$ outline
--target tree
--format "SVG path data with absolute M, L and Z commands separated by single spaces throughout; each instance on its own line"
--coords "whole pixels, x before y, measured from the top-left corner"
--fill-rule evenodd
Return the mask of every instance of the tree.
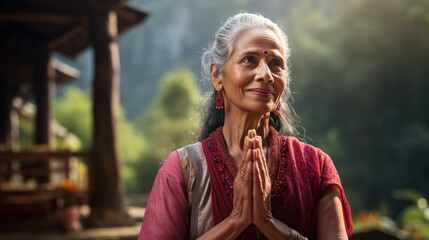
M 297 83 L 293 91 L 297 92 L 295 105 L 304 125 L 317 146 L 320 146 L 333 156 L 341 175 L 353 209 L 378 207 L 383 202 L 388 202 L 394 214 L 399 208 L 392 203 L 392 193 L 394 189 L 412 187 L 422 192 L 429 192 L 429 187 L 422 180 L 429 165 L 425 160 L 429 152 L 429 112 L 422 109 L 429 109 L 429 69 L 425 66 L 429 59 L 429 48 L 426 43 L 429 39 L 428 3 L 422 0 L 411 1 L 393 0 L 362 1 L 334 1 L 332 11 L 322 11 L 310 3 L 301 4 L 291 18 L 283 19 L 290 31 L 292 50 L 292 75 Z
M 57 121 L 81 139 L 82 143 L 82 149 L 90 149 L 92 142 L 92 102 L 89 94 L 75 87 L 70 87 L 66 89 L 63 97 L 59 99 L 55 107 L 55 114 Z M 125 116 L 124 110 L 121 108 L 118 127 L 119 131 L 120 151 L 123 160 L 122 175 L 125 185 L 125 191 L 128 193 L 133 193 L 137 191 L 138 185 L 136 177 L 135 167 L 145 150 L 146 144 L 142 134 L 136 130 L 134 126 Z
M 160 82 L 159 92 L 152 105 L 150 112 L 139 119 L 137 125 L 139 129 L 143 132 L 148 142 L 148 150 L 141 161 L 139 169 L 139 182 L 143 183 L 141 187 L 141 191 L 149 192 L 151 188 L 158 169 L 161 162 L 166 158 L 168 153 L 177 148 L 195 141 L 196 124 L 194 124 L 196 110 L 199 99 L 199 94 L 194 75 L 188 69 L 182 68 L 178 68 L 170 72 L 166 73 Z
M 91 147 L 92 141 L 92 101 L 90 95 L 76 87 L 68 87 L 65 91 L 64 96 L 57 101 L 55 107 L 55 117 L 59 123 L 80 138 L 82 145 L 82 149 L 87 149 Z

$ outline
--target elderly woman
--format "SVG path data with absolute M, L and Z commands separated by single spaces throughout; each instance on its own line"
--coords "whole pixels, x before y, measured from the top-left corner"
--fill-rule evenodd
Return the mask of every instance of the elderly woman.
M 353 232 L 350 211 L 338 174 L 330 157 L 320 150 L 294 138 L 295 132 L 293 111 L 287 101 L 290 96 L 287 61 L 290 54 L 286 36 L 276 24 L 260 15 L 241 13 L 232 17 L 219 29 L 211 46 L 202 56 L 202 76 L 213 84 L 214 89 L 201 134 L 201 141 L 177 150 L 170 154 L 157 175 L 149 200 L 140 233 L 139 239 L 304 239 L 346 239 Z

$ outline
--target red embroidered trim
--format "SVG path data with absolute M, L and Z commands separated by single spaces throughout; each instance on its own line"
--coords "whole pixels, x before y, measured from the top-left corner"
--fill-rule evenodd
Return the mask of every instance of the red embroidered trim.
M 220 150 L 219 153 L 226 161 L 225 162 L 228 167 L 228 169 L 234 178 L 235 178 L 236 175 L 238 170 L 236 166 L 235 162 L 231 155 L 229 153 L 228 148 L 224 139 L 222 130 L 223 128 L 224 127 L 219 127 L 214 133 L 214 138 L 219 148 L 218 150 Z
M 280 197 L 284 189 L 283 186 L 285 185 L 287 176 L 288 151 L 286 137 L 280 136 L 281 145 L 280 152 L 281 157 L 279 161 L 278 162 L 279 166 L 277 169 L 277 176 L 273 176 L 269 175 L 272 181 L 272 186 L 271 195 L 272 199 L 274 199 Z
M 270 142 L 269 144 L 270 150 L 269 169 L 269 175 L 272 182 L 273 184 L 273 179 L 275 179 L 277 174 L 276 175 L 279 164 L 280 154 L 279 150 L 280 140 L 281 136 L 279 134 L 274 128 L 270 126 Z
M 224 187 L 226 193 L 230 198 L 232 202 L 233 199 L 233 180 L 234 180 L 238 170 L 236 165 L 232 157 L 229 152 L 223 137 L 222 127 L 219 127 L 216 131 L 211 134 L 208 139 L 208 147 L 214 157 L 215 166 L 221 177 L 221 182 Z M 281 136 L 274 128 L 270 126 L 270 133 L 269 140 L 271 157 L 269 165 L 269 173 L 272 184 L 271 198 L 274 199 L 281 196 L 282 188 L 285 183 L 288 152 L 286 141 L 286 137 Z
M 218 144 L 216 140 L 219 136 L 219 131 L 221 135 L 222 134 L 221 129 L 222 131 L 222 127 L 221 127 L 211 134 L 207 140 L 208 140 L 208 149 L 212 152 L 216 169 L 220 174 L 221 178 L 221 182 L 224 188 L 225 192 L 228 196 L 230 199 L 232 203 L 233 199 L 233 184 L 232 179 L 234 179 L 231 173 L 231 168 L 227 168 L 229 167 L 225 164 L 224 158 L 225 159 L 222 155 L 222 151 L 218 151 L 222 148 Z M 223 140 L 223 135 L 222 138 Z

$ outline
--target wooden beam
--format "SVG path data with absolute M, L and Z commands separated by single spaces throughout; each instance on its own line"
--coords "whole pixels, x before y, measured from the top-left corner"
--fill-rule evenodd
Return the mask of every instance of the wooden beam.
M 3 73 L 1 77 L 0 75 L 0 150 L 10 150 L 10 144 L 9 133 L 11 129 L 10 120 L 10 115 L 12 96 L 10 96 L 11 85 L 7 82 L 9 81 Z
M 56 75 L 55 73 L 56 78 L 55 80 L 57 84 L 60 83 L 66 82 L 80 78 L 81 74 L 80 71 L 58 60 L 53 59 L 50 63 L 51 67 L 55 68 Z
M 72 152 L 70 151 L 57 151 L 41 152 L 27 151 L 17 152 L 8 151 L 4 152 L 0 152 L 0 161 L 12 161 L 16 160 L 21 161 L 47 161 L 49 161 L 44 159 L 52 158 L 61 159 L 65 159 L 73 157 L 82 157 L 88 159 L 91 155 L 91 151 Z M 39 160 L 42 159 L 44 160 Z
M 34 176 L 36 177 L 50 175 L 50 174 L 59 172 L 64 174 L 69 171 L 69 168 L 65 167 L 58 167 L 54 169 L 32 169 L 14 170 L 0 171 L 1 174 L 10 175 L 14 174 L 18 174 L 22 176 L 30 177 Z
M 131 22 L 135 20 L 137 16 L 136 13 L 128 11 L 127 11 L 123 8 L 118 8 L 116 11 L 118 15 L 122 18 L 126 19 L 127 21 Z
M 9 83 L 6 74 L 1 74 L 0 77 L 0 150 L 12 150 L 12 137 L 11 132 L 12 128 L 11 117 L 12 101 L 13 97 L 12 93 L 13 85 Z M 11 164 L 7 162 L 0 162 L 0 169 L 4 169 L 7 170 L 11 169 Z M 4 181 L 9 179 L 10 175 L 0 174 L 0 182 Z
M 54 50 L 57 47 L 64 42 L 68 41 L 69 39 L 73 37 L 80 32 L 82 32 L 87 31 L 87 27 L 88 27 L 87 21 L 83 21 L 83 22 L 64 32 L 64 33 L 57 37 L 52 41 L 48 44 L 50 50 Z
M 103 14 L 96 14 L 92 20 L 91 29 L 91 34 L 92 44 L 94 48 L 94 58 L 95 64 L 93 94 L 93 113 L 94 117 L 93 126 L 93 157 L 89 167 L 90 179 L 90 203 L 91 211 L 90 222 L 93 227 L 108 227 L 132 225 L 133 220 L 129 217 L 124 208 L 123 201 L 123 194 L 122 182 L 120 174 L 121 163 L 119 151 L 118 131 L 117 128 L 119 109 L 119 51 L 117 42 L 118 34 L 117 16 L 115 12 L 111 11 Z
M 117 31 L 116 13 L 110 13 L 103 15 L 94 17 L 93 21 L 92 34 L 95 62 L 93 95 L 94 99 L 93 114 L 94 119 L 93 123 L 94 139 L 93 147 L 94 155 L 91 173 L 93 177 L 93 190 L 91 200 L 91 206 L 97 207 L 104 205 L 119 207 L 122 205 L 119 169 L 120 168 L 117 130 L 119 99 L 119 59 L 118 46 L 115 40 L 118 36 Z M 107 201 L 106 196 L 109 196 Z
M 49 53 L 47 49 L 41 49 L 42 53 L 39 59 L 35 59 L 34 89 L 35 91 L 35 101 L 37 109 L 36 114 L 36 124 L 35 145 L 45 145 L 52 146 L 52 134 L 51 123 L 53 118 L 53 114 L 52 110 L 54 97 L 54 87 L 55 87 L 52 74 L 52 68 L 50 68 L 49 63 L 50 58 Z
M 28 13 L 17 12 L 13 13 L 0 13 L 0 21 L 5 22 L 56 22 L 60 23 L 77 22 L 84 21 L 88 18 L 84 15 L 80 15 L 72 14 L 74 15 L 64 14 L 42 13 Z
M 36 113 L 35 132 L 35 145 L 46 145 L 49 150 L 53 147 L 53 133 L 52 129 L 53 113 L 54 87 L 55 89 L 54 73 L 53 69 L 49 65 L 50 54 L 47 48 L 40 49 L 40 55 L 39 59 L 35 59 L 35 72 L 34 79 L 35 101 L 37 109 Z M 34 163 L 36 168 L 44 168 L 49 170 L 50 168 L 48 163 Z M 48 174 L 47 176 L 36 178 L 38 182 L 50 182 L 50 177 Z
M 117 12 L 117 10 L 122 8 L 125 7 L 128 0 L 120 0 L 118 1 L 111 1 L 111 2 L 108 6 L 111 11 L 113 11 Z

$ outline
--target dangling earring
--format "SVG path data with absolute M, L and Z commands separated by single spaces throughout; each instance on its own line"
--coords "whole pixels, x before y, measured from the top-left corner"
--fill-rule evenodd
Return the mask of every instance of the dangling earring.
M 218 91 L 215 100 L 216 109 L 220 109 L 219 110 L 224 108 L 223 103 L 224 103 L 222 95 L 220 91 Z
M 277 107 L 274 112 L 275 115 L 280 115 L 281 111 L 281 102 L 280 101 L 278 105 L 277 106 Z

